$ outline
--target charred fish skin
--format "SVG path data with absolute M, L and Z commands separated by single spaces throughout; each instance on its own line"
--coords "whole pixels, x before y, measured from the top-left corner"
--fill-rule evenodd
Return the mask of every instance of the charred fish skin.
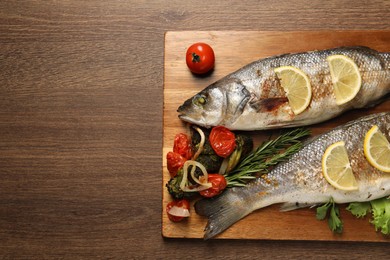
M 223 125 L 232 130 L 258 130 L 302 126 L 322 122 L 337 116 L 350 109 L 367 107 L 376 103 L 390 92 L 390 53 L 381 53 L 366 47 L 344 47 L 332 49 L 274 56 L 256 61 L 219 80 L 186 101 L 177 109 L 181 120 L 206 127 L 218 125 Z M 337 54 L 345 55 L 352 59 L 357 65 L 362 78 L 362 85 L 360 91 L 354 99 L 342 105 L 337 105 L 335 100 L 329 66 L 326 59 L 328 56 Z M 289 106 L 287 98 L 274 69 L 281 66 L 293 66 L 299 68 L 308 76 L 312 89 L 312 98 L 309 106 L 302 114 L 295 115 Z
M 199 201 L 195 204 L 195 209 L 198 214 L 209 217 L 204 239 L 212 238 L 252 212 L 273 204 L 281 204 L 281 210 L 284 211 L 326 203 L 332 197 L 336 203 L 343 203 L 372 200 L 390 195 L 390 173 L 385 173 L 373 168 L 365 158 L 363 148 L 363 141 L 366 133 L 373 125 L 377 125 L 388 139 L 390 136 L 390 112 L 366 116 L 341 126 L 307 141 L 301 150 L 295 154 L 287 162 L 279 164 L 268 174 L 250 183 L 245 187 L 233 188 L 224 192 L 221 196 L 208 200 L 204 199 Z M 344 141 L 348 152 L 352 170 L 359 185 L 358 191 L 345 191 L 337 189 L 330 185 L 323 176 L 321 163 L 323 154 L 328 146 L 339 141 Z

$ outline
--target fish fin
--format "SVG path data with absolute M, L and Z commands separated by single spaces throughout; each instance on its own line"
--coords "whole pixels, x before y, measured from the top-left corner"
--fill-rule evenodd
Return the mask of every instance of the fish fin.
M 302 203 L 294 202 L 296 203 L 289 202 L 285 202 L 287 203 L 283 203 L 280 208 L 280 211 L 285 212 L 285 211 L 289 211 L 297 209 L 309 207 L 314 206 L 311 204 L 306 203 Z
M 226 193 L 226 192 L 215 198 L 209 199 L 204 199 L 200 200 L 195 203 L 195 210 L 197 214 L 208 217 L 208 222 L 205 229 L 204 239 L 206 240 L 211 238 L 219 234 L 244 217 L 252 212 L 248 208 L 247 204 L 245 208 L 239 206 L 238 200 L 242 200 L 243 199 L 231 193 Z
M 288 101 L 287 97 L 276 97 L 272 98 L 268 98 L 256 100 L 257 99 L 250 101 L 250 106 L 256 110 L 258 112 L 269 112 L 273 111 L 277 109 Z

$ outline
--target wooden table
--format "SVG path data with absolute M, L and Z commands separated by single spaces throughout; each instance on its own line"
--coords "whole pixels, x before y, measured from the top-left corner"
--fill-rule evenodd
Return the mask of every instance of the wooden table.
M 270 1 L 237 1 L 213 3 L 208 1 L 117 1 L 29 1 L 22 3 L 0 1 L 0 258 L 66 258 L 173 259 L 192 256 L 199 258 L 224 257 L 261 258 L 296 258 L 300 257 L 333 258 L 386 258 L 389 254 L 388 243 L 245 240 L 214 240 L 206 242 L 198 239 L 163 239 L 161 235 L 162 128 L 164 32 L 183 30 L 321 30 L 365 29 L 374 30 L 390 29 L 389 6 L 388 1 L 331 1 L 325 4 L 321 1 L 297 1 L 287 4 L 282 0 Z

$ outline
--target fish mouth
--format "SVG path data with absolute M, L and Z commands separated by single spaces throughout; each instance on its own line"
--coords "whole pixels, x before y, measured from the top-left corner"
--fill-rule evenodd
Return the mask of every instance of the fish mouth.
M 192 113 L 194 111 L 189 110 L 184 104 L 177 109 L 178 114 L 178 118 L 183 121 L 191 124 L 196 125 L 207 128 L 211 128 L 209 127 L 213 126 L 206 121 L 201 114 L 199 116 L 196 112 Z
M 185 109 L 185 104 L 181 105 L 180 105 L 177 110 L 178 114 L 179 112 L 179 117 L 184 114 L 184 112 L 186 108 Z
M 187 116 L 183 114 L 179 114 L 178 118 L 179 116 L 179 120 L 180 119 L 186 122 L 194 124 L 199 124 L 199 122 L 197 122 L 190 117 Z
M 178 108 L 179 116 L 178 114 L 178 118 L 181 120 L 188 123 L 197 125 L 208 128 L 209 126 L 203 122 L 203 120 L 197 120 L 190 116 L 189 116 L 183 112 L 180 112 Z
M 186 119 L 190 119 L 187 115 L 186 111 L 188 111 L 188 106 L 186 106 L 185 102 L 184 104 L 178 107 L 177 112 L 179 113 L 178 117 L 183 120 L 186 121 L 188 120 Z
M 183 104 L 178 107 L 177 112 L 179 113 L 178 118 L 186 122 L 198 125 L 203 125 L 204 123 L 199 113 L 200 112 L 195 109 L 194 110 L 193 98 L 189 98 L 191 99 L 186 100 Z

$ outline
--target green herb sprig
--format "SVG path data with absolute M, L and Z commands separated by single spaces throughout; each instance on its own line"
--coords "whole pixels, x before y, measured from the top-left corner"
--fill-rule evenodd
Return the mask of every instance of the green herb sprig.
M 291 156 L 302 148 L 302 144 L 301 139 L 310 135 L 310 130 L 302 128 L 298 128 L 287 132 L 272 140 L 265 141 L 256 149 L 245 158 L 231 171 L 225 176 L 229 187 L 238 186 L 245 186 L 247 182 L 258 177 L 263 174 L 267 173 L 271 167 L 281 162 L 288 160 Z

